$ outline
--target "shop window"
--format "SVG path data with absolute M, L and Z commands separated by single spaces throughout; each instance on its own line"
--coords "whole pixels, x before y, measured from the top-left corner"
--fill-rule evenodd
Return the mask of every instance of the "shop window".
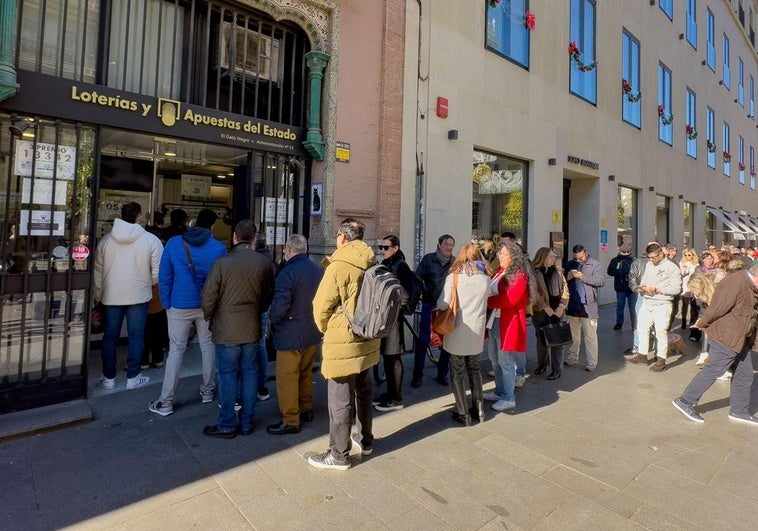
M 694 49 L 697 49 L 697 0 L 687 0 L 686 5 L 686 35 L 687 41 L 691 44 Z
M 573 55 L 569 56 L 570 70 L 570 92 L 575 95 L 593 104 L 597 102 L 597 89 L 596 48 L 595 35 L 596 31 L 595 2 L 591 0 L 571 0 L 570 9 L 570 34 L 569 41 L 578 47 L 579 60 L 575 59 Z
M 697 158 L 697 130 L 696 107 L 696 94 L 688 88 L 685 94 L 685 134 L 686 154 L 694 158 Z
M 670 145 L 673 145 L 673 127 L 672 104 L 672 89 L 671 72 L 664 64 L 659 64 L 658 73 L 658 135 L 660 140 Z
M 693 202 L 683 201 L 683 224 L 684 230 L 682 242 L 684 247 L 693 247 L 694 243 L 694 211 L 695 207 Z
M 523 161 L 475 150 L 473 154 L 472 176 L 473 185 L 472 229 L 474 234 L 481 238 L 491 238 L 503 232 L 513 232 L 519 241 L 525 244 L 525 223 L 527 212 L 525 196 L 526 190 L 526 177 L 528 173 L 528 164 Z
M 20 21 L 18 47 L 18 68 L 73 80 L 95 83 L 96 75 L 97 51 L 101 4 L 99 0 L 26 0 L 19 3 Z
M 656 209 L 655 240 L 662 243 L 666 242 L 670 242 L 670 234 L 669 230 L 670 226 L 670 198 L 662 195 L 656 195 Z
M 487 49 L 495 52 L 528 69 L 530 52 L 530 31 L 526 23 L 527 14 L 529 10 L 529 0 L 512 0 L 501 2 L 495 6 L 488 3 L 487 11 L 486 42 Z
M 622 36 L 622 119 L 626 122 L 639 128 L 641 127 L 641 110 L 640 73 L 640 42 L 624 29 Z
M 636 235 L 637 219 L 637 209 L 638 191 L 634 189 L 619 185 L 617 199 L 617 247 L 627 243 L 634 249 L 636 248 L 637 234 Z

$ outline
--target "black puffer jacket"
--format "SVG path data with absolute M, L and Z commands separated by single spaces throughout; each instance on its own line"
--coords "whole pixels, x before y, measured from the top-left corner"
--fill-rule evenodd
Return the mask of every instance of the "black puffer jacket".
M 425 303 L 431 303 L 436 305 L 439 296 L 442 292 L 447 274 L 454 260 L 452 255 L 446 262 L 438 252 L 434 252 L 426 255 L 422 258 L 421 262 L 416 270 L 416 277 L 422 281 L 423 285 L 423 292 L 422 301 Z
M 268 308 L 272 301 L 274 289 L 274 276 L 268 259 L 256 251 L 247 243 L 239 243 L 233 247 L 230 253 L 217 259 L 210 271 L 202 293 L 202 307 L 205 319 L 209 321 L 215 344 L 236 344 L 256 342 L 261 338 L 261 316 Z

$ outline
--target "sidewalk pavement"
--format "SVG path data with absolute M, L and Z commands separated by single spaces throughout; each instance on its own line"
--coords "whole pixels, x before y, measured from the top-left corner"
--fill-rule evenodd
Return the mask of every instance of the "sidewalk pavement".
M 375 453 L 364 458 L 354 452 L 348 472 L 315 470 L 306 463 L 307 456 L 327 448 L 326 385 L 320 374 L 315 373 L 315 422 L 304 424 L 300 434 L 276 437 L 265 433 L 265 426 L 279 419 L 275 398 L 258 404 L 255 434 L 230 440 L 209 439 L 201 434 L 202 426 L 216 422 L 217 404 L 200 404 L 198 376 L 181 379 L 173 415 L 162 418 L 147 411 L 148 402 L 160 393 L 160 385 L 90 398 L 94 422 L 0 444 L 0 528 L 7 530 L 74 529 L 330 529 L 510 529 L 755 529 L 758 510 L 758 429 L 727 421 L 729 382 L 717 382 L 700 403 L 706 424 L 691 423 L 670 405 L 695 373 L 696 344 L 686 341 L 686 355 L 670 357 L 671 368 L 661 374 L 624 362 L 623 350 L 631 344 L 631 329 L 613 331 L 614 307 L 602 307 L 599 330 L 600 360 L 597 372 L 587 373 L 579 365 L 567 368 L 555 383 L 533 375 L 517 394 L 517 410 L 499 414 L 487 408 L 485 422 L 467 429 L 451 422 L 452 393 L 433 379 L 434 369 L 428 363 L 423 387 L 412 390 L 407 369 L 404 410 L 374 415 Z M 534 367 L 534 344 L 530 335 L 529 369 Z M 758 409 L 758 397 L 754 394 L 752 411 Z M 412 355 L 407 355 L 406 368 L 412 366 Z M 485 391 L 494 385 L 485 377 Z

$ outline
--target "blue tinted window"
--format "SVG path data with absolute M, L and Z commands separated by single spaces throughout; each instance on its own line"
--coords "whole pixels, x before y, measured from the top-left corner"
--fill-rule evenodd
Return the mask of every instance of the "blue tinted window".
M 713 109 L 707 107 L 706 118 L 706 125 L 707 143 L 706 141 L 707 154 L 706 161 L 708 166 L 715 169 L 716 165 L 716 152 L 718 149 L 715 138 L 715 113 Z
M 659 115 L 658 119 L 659 139 L 667 144 L 672 145 L 673 141 L 673 123 L 672 106 L 671 83 L 671 72 L 665 66 L 661 64 L 658 70 L 658 101 Z
M 625 30 L 622 35 L 622 119 L 627 122 L 637 127 L 641 127 L 641 106 L 640 79 L 640 44 L 633 36 Z
M 530 42 L 530 31 L 526 25 L 526 15 L 529 7 L 528 0 L 509 0 L 500 2 L 497 6 L 493 7 L 487 3 L 486 47 L 491 50 L 508 58 L 525 68 L 529 68 Z
M 697 20 L 696 16 L 697 6 L 697 0 L 687 0 L 686 9 L 686 37 L 688 42 L 697 50 Z
M 730 89 L 730 45 L 728 37 L 724 33 L 723 38 L 723 85 L 728 89 Z
M 685 96 L 685 135 L 686 153 L 693 158 L 697 158 L 697 133 L 696 106 L 696 96 L 694 92 L 687 88 Z
M 729 123 L 723 122 L 722 129 L 722 146 L 723 168 L 723 174 L 728 177 L 730 176 L 731 161 L 730 140 L 730 128 Z
M 673 20 L 673 0 L 659 0 L 659 4 L 662 11 L 667 15 L 669 19 Z
M 579 51 L 573 59 L 570 55 L 570 92 L 594 104 L 597 98 L 597 81 L 595 41 L 595 2 L 591 0 L 571 0 L 570 27 L 570 42 L 575 43 Z
M 715 21 L 714 16 L 709 8 L 707 11 L 707 41 L 706 45 L 707 51 L 707 63 L 711 70 L 715 72 L 716 61 L 715 48 Z

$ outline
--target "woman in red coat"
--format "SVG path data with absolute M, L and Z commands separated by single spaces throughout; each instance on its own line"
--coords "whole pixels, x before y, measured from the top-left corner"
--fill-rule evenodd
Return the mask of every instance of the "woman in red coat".
M 527 256 L 516 243 L 507 241 L 498 252 L 500 267 L 491 280 L 488 308 L 495 309 L 487 347 L 489 356 L 493 366 L 496 388 L 494 393 L 488 393 L 484 395 L 485 400 L 495 401 L 491 408 L 500 411 L 515 408 L 516 354 L 526 352 L 527 333 L 526 312 L 527 305 L 535 298 L 535 281 L 531 265 Z

